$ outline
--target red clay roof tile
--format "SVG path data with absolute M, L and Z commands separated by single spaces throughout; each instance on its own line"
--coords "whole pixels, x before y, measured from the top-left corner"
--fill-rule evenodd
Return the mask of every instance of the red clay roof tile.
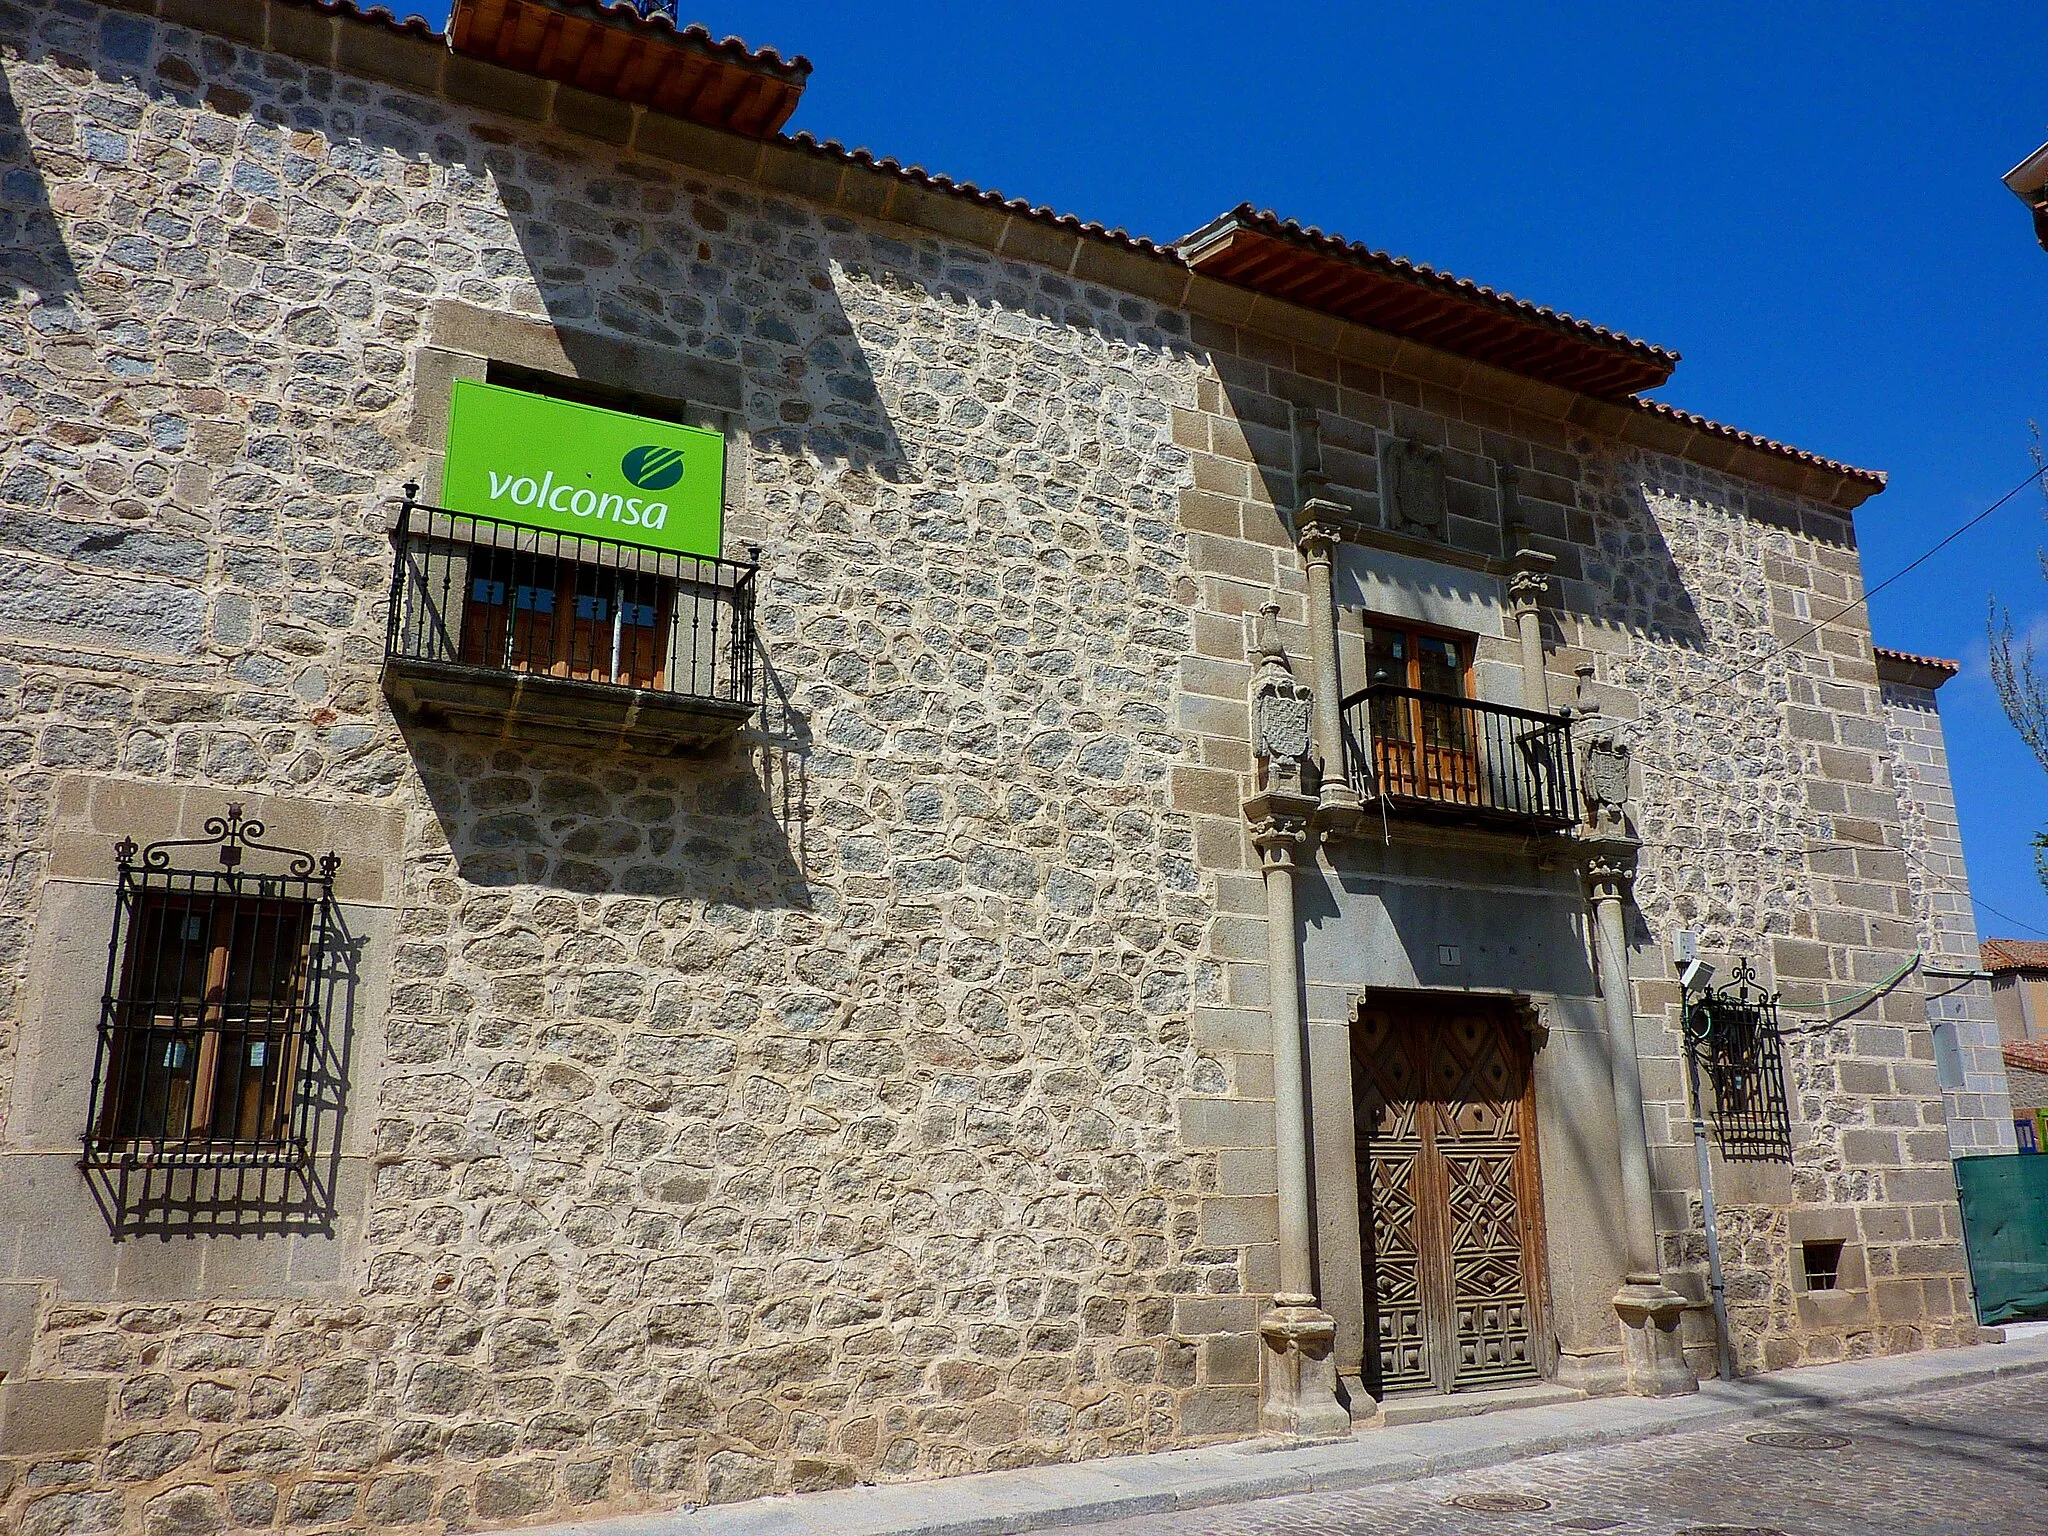
M 663 10 L 646 13 L 622 0 L 454 0 L 447 33 L 453 51 L 592 92 L 754 138 L 773 136 L 792 115 L 812 68 L 801 55 L 787 60 L 770 47 L 751 51 L 739 38 L 716 39 L 702 24 L 679 25 Z
M 2048 1041 L 2023 1041 L 2019 1042 L 2005 1042 L 2002 1047 L 2002 1053 L 2005 1064 L 2009 1069 L 2015 1068 L 2048 1075 Z
M 2048 942 L 2007 939 L 1989 939 L 1980 944 L 1980 962 L 1983 969 L 1994 972 L 2021 970 L 2048 970 Z
M 1954 660 L 1912 653 L 1876 645 L 1873 650 L 1880 661 L 1885 660 L 1940 672 L 1952 677 L 1961 671 L 1961 663 Z

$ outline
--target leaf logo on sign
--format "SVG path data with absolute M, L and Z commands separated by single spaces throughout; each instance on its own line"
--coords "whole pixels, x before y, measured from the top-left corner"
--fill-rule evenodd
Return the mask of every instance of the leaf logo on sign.
M 621 459 L 621 470 L 627 480 L 637 488 L 653 491 L 666 490 L 676 485 L 684 473 L 685 455 L 682 449 L 649 445 L 630 449 Z

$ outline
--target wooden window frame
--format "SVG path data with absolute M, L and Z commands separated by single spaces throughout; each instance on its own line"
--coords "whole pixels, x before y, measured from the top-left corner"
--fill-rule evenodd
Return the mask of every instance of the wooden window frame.
M 1372 662 L 1368 632 L 1374 630 L 1397 632 L 1411 640 L 1424 636 L 1454 642 L 1462 648 L 1463 659 L 1459 668 L 1460 697 L 1469 702 L 1478 702 L 1473 691 L 1473 682 L 1478 636 L 1470 632 L 1393 617 L 1385 617 L 1359 610 L 1360 637 L 1368 673 Z M 1407 666 L 1407 677 L 1395 686 L 1421 690 L 1419 675 L 1420 659 L 1411 643 Z M 1373 680 L 1369 675 L 1364 681 L 1369 686 Z

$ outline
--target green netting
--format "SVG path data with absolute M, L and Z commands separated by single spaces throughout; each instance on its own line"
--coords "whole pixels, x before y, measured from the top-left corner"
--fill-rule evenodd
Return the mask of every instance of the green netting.
M 1985 1326 L 2048 1318 L 2048 1154 L 1966 1156 L 1956 1159 L 1954 1165 L 1980 1322 Z

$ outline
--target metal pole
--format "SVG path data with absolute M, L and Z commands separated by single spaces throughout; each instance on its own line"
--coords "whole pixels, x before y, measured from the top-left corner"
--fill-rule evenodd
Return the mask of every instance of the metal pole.
M 1686 1053 L 1687 1075 L 1697 1168 L 1702 1194 L 1702 1212 L 1708 1252 L 1711 1301 L 1716 1335 L 1719 1378 L 1732 1382 L 1736 1376 L 1726 1304 L 1725 1285 L 1720 1250 L 1710 1156 L 1697 1077 L 1697 1062 L 1691 1038 L 1689 994 L 1682 994 L 1681 1040 Z

